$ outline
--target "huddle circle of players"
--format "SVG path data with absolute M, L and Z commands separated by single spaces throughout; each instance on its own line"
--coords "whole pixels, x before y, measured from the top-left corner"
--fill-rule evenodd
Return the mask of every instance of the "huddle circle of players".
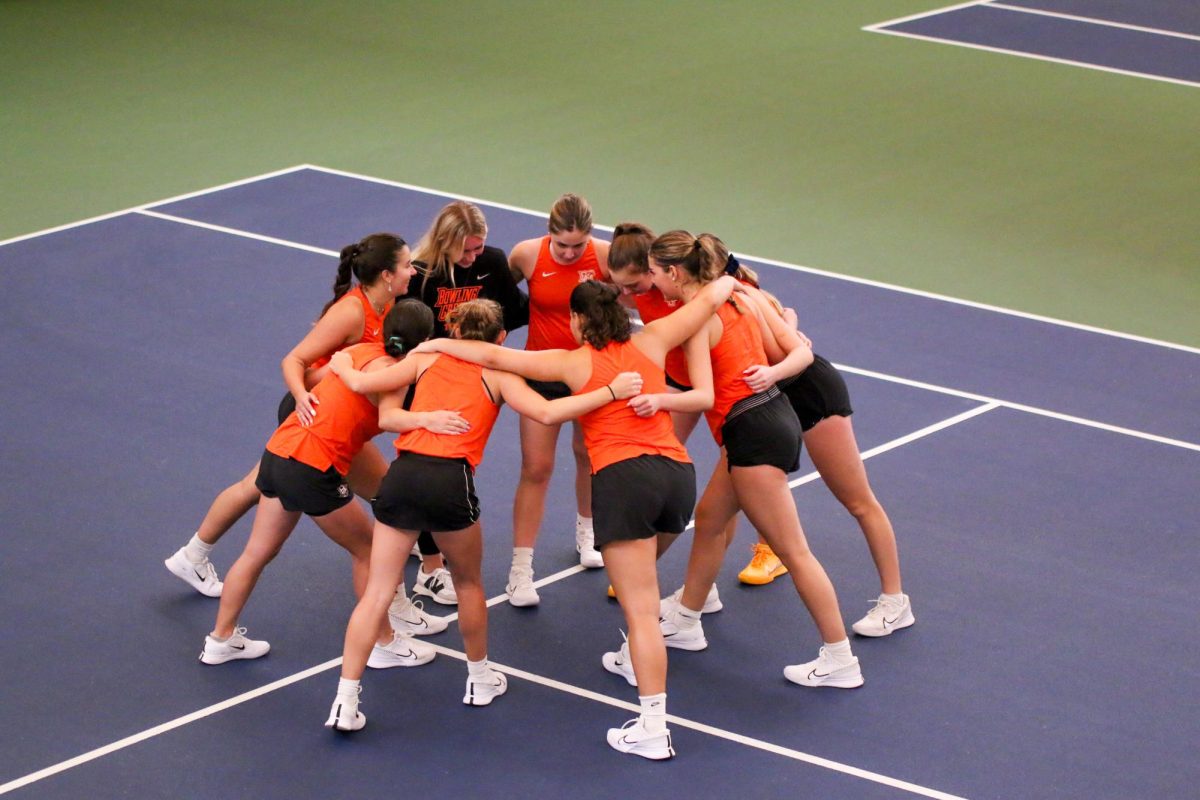
M 824 643 L 813 660 L 784 667 L 785 679 L 806 687 L 854 688 L 863 684 L 831 582 L 807 543 L 788 483 L 804 445 L 828 488 L 858 521 L 879 574 L 882 593 L 853 629 L 859 636 L 884 637 L 915 622 L 908 595 L 903 594 L 895 534 L 871 488 L 853 435 L 849 394 L 839 373 L 799 330 L 795 312 L 780 305 L 716 235 L 675 230 L 657 236 L 641 223 L 619 224 L 610 243 L 593 238 L 591 210 L 585 199 L 566 193 L 552 207 L 546 236 L 519 242 L 509 254 L 486 244 L 487 224 L 478 206 L 458 200 L 443 207 L 415 247 L 396 234 L 376 233 L 342 249 L 331 299 L 309 332 L 281 361 L 286 392 L 259 464 L 218 494 L 191 540 L 164 562 L 171 572 L 221 604 L 199 659 L 206 664 L 262 657 L 271 645 L 248 637 L 237 621 L 260 575 L 305 513 L 350 555 L 357 604 L 347 625 L 341 676 L 325 726 L 344 732 L 362 729 L 361 680 L 364 670 L 419 666 L 433 660 L 436 650 L 416 637 L 442 633 L 449 623 L 425 610 L 424 601 L 456 606 L 468 671 L 463 703 L 484 706 L 507 692 L 507 675 L 488 662 L 486 598 L 481 578 L 482 533 L 474 476 L 501 405 L 519 413 L 522 468 L 513 506 L 513 556 L 505 593 L 513 606 L 538 605 L 533 559 L 561 427 L 571 421 L 577 503 L 575 544 L 582 567 L 606 569 L 629 630 L 624 643 L 601 656 L 602 667 L 638 689 L 640 716 L 606 732 L 615 750 L 657 760 L 676 754 L 666 722 L 667 649 L 706 650 L 702 615 L 723 609 L 715 582 L 741 510 L 759 534 L 740 581 L 754 586 L 789 574 Z M 695 519 L 684 586 L 660 599 L 655 561 Z M 208 556 L 216 543 L 250 508 L 256 508 L 250 539 L 222 582 Z M 702 416 L 720 450 L 718 462 L 700 494 L 685 444 Z M 390 464 L 371 441 L 382 430 L 398 433 Z M 418 552 L 422 561 L 410 596 L 403 582 L 405 561 Z M 528 325 L 525 349 L 504 347 L 507 331 Z

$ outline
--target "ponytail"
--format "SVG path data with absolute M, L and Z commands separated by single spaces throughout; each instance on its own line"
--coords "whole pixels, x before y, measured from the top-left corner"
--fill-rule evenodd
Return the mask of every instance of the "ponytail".
M 383 325 L 383 337 L 385 352 L 395 358 L 401 358 L 421 343 L 429 338 L 433 331 L 434 323 L 432 310 L 422 302 L 414 298 L 405 298 L 396 303 L 385 318 Z
M 580 316 L 580 332 L 584 341 L 596 349 L 602 349 L 611 342 L 627 342 L 631 335 L 631 322 L 628 314 L 618 301 L 619 292 L 613 285 L 590 280 L 576 286 L 570 297 L 570 310 Z
M 352 285 L 352 276 L 357 278 L 360 285 L 367 285 L 373 283 L 383 271 L 395 271 L 397 254 L 407 245 L 404 239 L 394 233 L 375 233 L 364 238 L 359 242 L 342 248 L 333 288 L 333 298 L 322 308 L 321 317 L 349 291 Z

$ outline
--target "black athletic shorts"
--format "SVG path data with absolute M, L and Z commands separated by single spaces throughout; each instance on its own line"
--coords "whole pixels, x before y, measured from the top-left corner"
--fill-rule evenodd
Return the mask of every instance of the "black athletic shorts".
M 666 384 L 670 387 L 674 388 L 681 392 L 690 391 L 693 387 L 682 384 L 672 379 L 670 375 L 666 374 L 665 376 Z
M 643 455 L 606 466 L 592 476 L 592 502 L 596 548 L 617 540 L 629 540 L 653 537 L 658 533 L 683 533 L 691 519 L 696 501 L 696 478 L 693 464 L 681 462 L 659 455 Z
M 326 515 L 348 504 L 354 496 L 344 477 L 331 467 L 324 472 L 291 458 L 284 458 L 265 450 L 259 466 L 256 487 L 264 497 L 279 499 L 286 511 L 298 511 L 313 517 Z
M 403 451 L 392 463 L 382 481 L 377 496 L 372 502 L 375 518 L 381 522 L 394 528 L 409 531 L 450 532 L 467 528 L 480 518 L 480 506 L 475 493 L 472 470 L 466 460 L 431 456 Z
M 530 380 L 526 379 L 526 382 L 529 386 L 546 400 L 554 400 L 570 396 L 572 393 L 569 387 L 564 382 L 547 382 Z
M 849 416 L 853 413 L 847 386 L 839 371 L 827 359 L 814 354 L 814 361 L 803 373 L 779 383 L 779 387 L 787 396 L 800 421 L 802 430 L 806 432 L 822 420 L 831 416 Z
M 282 425 L 289 415 L 296 410 L 296 400 L 290 391 L 284 394 L 277 408 L 277 424 Z
M 777 388 L 773 387 L 767 391 L 750 396 L 736 403 L 730 411 L 722 428 L 722 434 L 729 468 L 773 465 L 786 472 L 798 470 L 801 447 L 801 430 L 799 421 L 787 398 Z

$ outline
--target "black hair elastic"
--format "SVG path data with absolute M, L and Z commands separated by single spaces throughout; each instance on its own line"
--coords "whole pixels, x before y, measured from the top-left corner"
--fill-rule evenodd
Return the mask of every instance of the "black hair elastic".
M 732 253 L 730 253 L 727 260 L 724 270 L 725 274 L 737 277 L 736 276 L 741 267 L 740 262 L 736 259 Z

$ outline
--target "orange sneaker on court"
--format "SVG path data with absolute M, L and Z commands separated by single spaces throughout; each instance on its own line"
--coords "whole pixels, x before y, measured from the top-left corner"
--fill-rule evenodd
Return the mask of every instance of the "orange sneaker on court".
M 751 561 L 738 575 L 739 581 L 745 584 L 754 585 L 763 585 L 772 582 L 775 578 L 788 572 L 787 568 L 774 553 L 769 545 L 759 542 L 752 545 L 753 555 Z

